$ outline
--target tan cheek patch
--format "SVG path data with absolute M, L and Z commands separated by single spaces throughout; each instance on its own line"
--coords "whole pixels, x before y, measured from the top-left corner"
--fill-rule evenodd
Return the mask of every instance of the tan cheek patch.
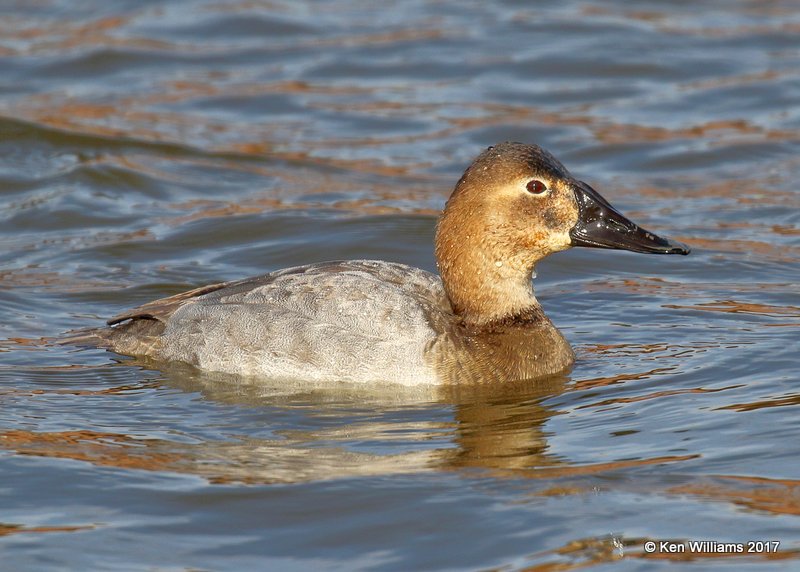
M 578 210 L 570 189 L 558 185 L 558 189 L 554 189 L 554 194 L 548 204 L 542 211 L 540 217 L 543 226 L 546 232 L 539 233 L 539 244 L 543 246 L 543 250 L 554 252 L 566 249 L 571 246 L 571 239 L 568 233 L 578 220 Z
M 563 225 L 563 220 L 564 214 L 561 209 L 553 206 L 550 206 L 544 210 L 542 214 L 542 219 L 546 227 L 552 230 L 557 229 Z
M 562 198 L 553 200 L 541 213 L 541 219 L 544 226 L 551 232 L 560 232 L 571 229 L 577 221 L 577 210 L 574 205 Z
M 553 222 L 557 221 L 557 225 L 550 227 L 553 228 L 566 229 L 567 233 L 578 221 L 579 211 L 573 190 L 569 186 L 562 183 L 558 185 L 557 195 L 553 198 L 555 199 L 550 207 L 553 211 L 550 215 Z

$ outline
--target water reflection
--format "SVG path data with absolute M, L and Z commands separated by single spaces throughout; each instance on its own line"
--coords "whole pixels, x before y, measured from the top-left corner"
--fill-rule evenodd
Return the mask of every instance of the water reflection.
M 205 372 L 179 364 L 158 364 L 164 375 L 160 379 L 97 390 L 52 389 L 49 393 L 89 397 L 122 395 L 133 392 L 174 389 L 198 395 L 221 406 L 250 409 L 266 422 L 262 429 L 270 433 L 270 438 L 227 434 L 225 439 L 161 439 L 90 429 L 55 432 L 36 432 L 18 429 L 0 433 L 0 446 L 19 454 L 86 461 L 97 465 L 151 471 L 170 471 L 201 476 L 213 483 L 294 483 L 362 476 L 393 475 L 446 470 L 481 469 L 496 477 L 544 479 L 602 473 L 628 467 L 687 460 L 695 456 L 674 456 L 576 465 L 550 453 L 545 425 L 558 411 L 547 405 L 547 400 L 564 392 L 570 378 L 560 376 L 499 386 L 495 384 L 409 387 L 392 385 L 364 387 L 347 384 L 314 386 L 268 383 L 234 376 Z M 135 365 L 152 367 L 153 363 L 145 360 L 128 360 L 121 367 Z M 392 441 L 391 454 L 372 452 L 368 449 L 387 451 L 387 443 Z M 281 418 L 289 418 L 284 427 Z
M 689 11 L 686 3 L 569 2 L 544 4 L 426 2 L 405 10 L 373 10 L 363 2 L 118 2 L 5 2 L 0 23 L 0 60 L 5 80 L 0 98 L 0 243 L 0 438 L 3 569 L 126 569 L 135 566 L 186 569 L 276 568 L 487 569 L 569 570 L 628 558 L 627 568 L 672 568 L 691 557 L 695 567 L 790 567 L 797 557 L 798 479 L 797 294 L 800 227 L 797 2 L 717 2 Z M 328 258 L 381 258 L 433 269 L 430 244 L 435 215 L 475 150 L 504 139 L 536 142 L 559 152 L 588 181 L 613 190 L 610 198 L 637 218 L 698 247 L 689 263 L 672 266 L 660 259 L 570 252 L 545 264 L 538 283 L 546 309 L 580 354 L 572 376 L 531 387 L 453 388 L 449 394 L 384 388 L 280 388 L 204 378 L 191 371 L 143 372 L 129 365 L 110 366 L 107 353 L 57 351 L 40 338 L 98 323 L 124 307 L 206 284 Z M 644 554 L 645 539 L 782 539 L 781 553 L 756 557 Z

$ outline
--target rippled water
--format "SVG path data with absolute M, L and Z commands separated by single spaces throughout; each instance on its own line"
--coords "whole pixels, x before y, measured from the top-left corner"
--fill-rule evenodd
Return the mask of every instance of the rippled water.
M 522 2 L 198 2 L 17 1 L 0 6 L 0 559 L 3 570 L 262 570 L 568 569 L 595 565 L 651 570 L 686 565 L 752 569 L 800 569 L 800 380 L 798 374 L 800 247 L 800 2 Z M 382 258 L 434 269 L 431 243 L 436 215 L 465 166 L 485 146 L 506 139 L 540 143 L 642 225 L 693 245 L 691 257 L 658 257 L 577 249 L 550 258 L 538 268 L 537 293 L 580 357 L 568 377 L 513 386 L 427 390 L 279 387 L 200 373 L 188 367 L 141 364 L 106 352 L 55 346 L 49 340 L 69 329 L 92 326 L 136 304 L 204 284 L 330 258 Z M 780 541 L 776 554 L 646 553 L 647 540 Z

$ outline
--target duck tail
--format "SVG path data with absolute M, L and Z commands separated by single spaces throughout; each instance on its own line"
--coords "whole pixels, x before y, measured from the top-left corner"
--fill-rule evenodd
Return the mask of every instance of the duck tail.
M 104 328 L 86 328 L 82 329 L 72 330 L 65 332 L 62 336 L 51 340 L 55 345 L 66 345 L 96 347 L 109 347 L 109 340 Z

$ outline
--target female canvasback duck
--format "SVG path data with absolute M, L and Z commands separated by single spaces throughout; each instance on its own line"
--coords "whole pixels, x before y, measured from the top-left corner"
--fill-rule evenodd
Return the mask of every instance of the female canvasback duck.
M 206 286 L 146 304 L 108 320 L 108 326 L 72 340 L 105 347 L 122 354 L 185 362 L 210 371 L 297 381 L 391 382 L 408 385 L 503 381 L 538 378 L 567 371 L 575 359 L 569 344 L 543 312 L 532 287 L 535 264 L 550 254 L 576 246 L 617 249 L 656 254 L 689 254 L 689 247 L 646 231 L 627 219 L 586 183 L 576 179 L 549 153 L 536 145 L 508 142 L 489 147 L 469 166 L 457 184 L 439 220 L 435 240 L 435 253 L 440 276 L 398 263 L 362 260 L 325 262 L 281 270 L 257 277 Z

